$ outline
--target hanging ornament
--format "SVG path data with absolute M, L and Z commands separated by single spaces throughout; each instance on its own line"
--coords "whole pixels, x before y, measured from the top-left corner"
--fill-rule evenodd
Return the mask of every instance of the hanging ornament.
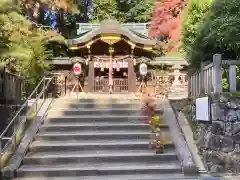
M 120 71 L 120 66 L 119 62 L 116 62 L 116 71 L 120 72 L 118 71 Z
M 101 66 L 100 65 L 101 69 L 101 72 L 105 71 L 104 70 L 104 63 L 102 59 Z

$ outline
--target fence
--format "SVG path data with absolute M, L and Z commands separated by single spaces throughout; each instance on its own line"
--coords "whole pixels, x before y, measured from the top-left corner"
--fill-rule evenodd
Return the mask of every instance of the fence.
M 21 78 L 17 75 L 5 71 L 0 73 L 0 103 L 3 104 L 9 103 L 12 104 L 16 104 L 20 103 L 22 95 L 22 82 Z
M 14 153 L 16 148 L 21 141 L 24 135 L 26 128 L 28 128 L 29 124 L 31 124 L 31 121 L 35 119 L 47 96 L 49 88 L 50 83 L 52 83 L 54 76 L 48 77 L 50 78 L 45 77 L 41 80 L 37 86 L 21 107 L 16 114 L 12 119 L 3 132 L 0 136 L 0 170 L 5 166 L 8 160 L 13 154 Z
M 236 92 L 237 90 L 237 65 L 240 65 L 240 61 L 234 60 L 222 60 L 222 58 L 221 54 L 214 54 L 213 57 L 213 62 L 205 66 L 202 66 L 201 69 L 194 73 L 190 74 L 189 73 L 188 82 L 188 95 L 191 97 L 212 93 L 219 93 L 223 92 L 223 84 L 222 75 L 225 70 L 228 72 L 228 77 L 229 91 L 232 92 Z

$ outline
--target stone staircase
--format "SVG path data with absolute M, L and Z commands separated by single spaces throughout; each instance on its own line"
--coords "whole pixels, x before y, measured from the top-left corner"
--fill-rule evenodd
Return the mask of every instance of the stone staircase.
M 165 152 L 162 154 L 157 154 L 152 150 L 148 149 L 149 132 L 148 125 L 139 120 L 142 116 L 139 111 L 140 107 L 139 100 L 135 99 L 113 98 L 105 98 L 79 99 L 67 97 L 54 100 L 51 108 L 48 113 L 48 117 L 41 126 L 37 135 L 31 144 L 27 153 L 24 158 L 21 166 L 17 171 L 17 180 L 100 180 L 182 180 L 186 178 L 183 174 L 181 166 L 173 144 L 171 143 L 167 125 L 163 123 L 161 129 L 165 135 Z

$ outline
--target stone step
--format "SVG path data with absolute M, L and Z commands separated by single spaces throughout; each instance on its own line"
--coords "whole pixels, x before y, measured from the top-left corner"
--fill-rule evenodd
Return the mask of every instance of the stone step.
M 39 131 L 42 132 L 63 132 L 72 131 L 91 132 L 102 131 L 106 132 L 115 131 L 115 132 L 124 131 L 129 132 L 127 131 L 135 132 L 144 131 L 148 131 L 149 133 L 149 125 L 147 124 L 127 124 L 123 123 L 119 124 L 107 123 L 98 123 L 93 124 L 87 123 L 86 124 L 80 123 L 74 123 L 76 124 L 68 123 L 62 123 L 60 124 L 44 124 L 40 127 Z M 166 130 L 168 129 L 168 125 L 164 124 L 161 124 L 160 126 L 161 130 Z
M 22 165 L 17 172 L 18 177 L 31 177 L 35 176 L 55 177 L 80 176 L 86 176 L 109 175 L 122 175 L 139 174 L 143 173 L 146 174 L 150 174 L 160 173 L 164 174 L 173 173 L 181 173 L 182 169 L 179 163 L 170 161 L 172 163 L 150 163 L 146 162 L 134 163 L 129 162 L 127 163 L 97 163 L 93 164 L 89 163 L 83 164 L 77 164 L 79 163 L 73 164 L 67 163 L 55 165 L 56 164 L 50 165 Z
M 78 98 L 83 99 L 92 99 L 101 98 L 108 99 L 106 98 L 117 99 L 121 98 L 130 99 L 128 98 L 133 99 L 137 99 L 140 97 L 135 96 L 135 93 L 126 93 L 128 92 L 120 93 L 116 93 L 110 94 L 103 92 L 86 93 L 78 93 L 78 97 L 76 91 L 75 94 L 69 95 L 61 97 L 61 99 L 67 99 L 65 98 L 76 99 Z
M 70 109 L 66 110 L 63 108 L 56 108 L 54 109 L 50 109 L 52 110 L 48 111 L 48 117 L 64 116 L 64 115 L 68 116 L 72 115 L 76 116 L 77 115 L 140 115 L 142 114 L 140 110 L 140 108 L 128 108 L 123 109 L 117 108 L 99 109 L 79 109 L 81 108 L 75 109 Z M 156 109 L 156 113 L 160 113 L 161 112 L 160 109 Z
M 102 176 L 83 176 L 82 175 L 81 180 L 100 180 L 108 178 L 106 179 L 110 180 L 167 180 L 165 179 L 172 180 L 199 180 L 199 178 L 195 177 L 179 177 L 179 175 L 169 177 L 165 175 L 159 174 L 156 177 L 154 174 L 154 176 L 150 174 L 148 177 L 142 177 L 141 173 L 140 175 L 136 175 L 135 177 L 132 177 L 132 175 L 115 175 L 114 178 L 110 175 L 105 175 L 100 178 Z M 79 177 L 65 177 L 64 179 L 60 177 L 38 177 L 32 178 L 25 177 L 21 178 L 15 178 L 15 180 L 79 180 Z M 222 180 L 224 179 L 220 179 L 218 180 Z
M 120 151 L 125 150 L 139 150 L 139 151 L 148 149 L 148 141 L 134 141 L 126 140 L 124 141 L 107 141 L 103 142 L 99 141 L 83 142 L 63 142 L 65 143 L 57 142 L 48 142 L 34 141 L 29 147 L 29 151 L 34 153 L 39 152 L 52 151 L 56 152 L 65 151 L 82 151 L 111 150 L 116 150 Z M 172 150 L 175 148 L 174 147 L 173 143 L 169 142 L 170 143 L 165 143 L 165 150 Z
M 98 142 L 105 143 L 120 143 L 125 141 L 129 141 L 141 142 L 146 141 L 148 143 L 149 140 L 148 135 L 145 139 L 144 137 L 135 139 L 131 138 L 111 139 L 113 138 L 105 139 L 93 139 L 95 138 L 89 139 L 80 139 L 80 137 L 77 141 L 77 138 L 73 139 L 74 138 L 67 139 L 66 137 L 66 140 L 54 139 L 54 136 L 51 137 L 47 136 L 44 138 L 47 140 L 43 141 L 39 141 L 40 137 L 36 138 L 38 140 L 37 142 L 55 143 L 62 143 L 68 141 L 66 142 L 77 143 L 84 143 L 82 144 L 88 143 L 93 144 Z M 170 142 L 168 136 L 162 140 L 163 143 L 168 144 Z
M 141 115 L 136 116 L 134 115 L 130 116 L 122 115 L 123 116 L 111 115 L 107 116 L 101 115 L 88 115 L 84 116 L 70 116 L 52 117 L 48 117 L 45 123 L 87 123 L 92 122 L 96 123 L 103 122 L 110 123 L 115 122 L 124 123 L 128 122 L 133 123 L 141 123 L 141 120 L 146 119 L 146 116 L 139 116 Z
M 70 156 L 75 155 L 80 156 L 78 155 L 87 156 L 106 156 L 104 155 L 114 156 L 118 154 L 124 154 L 135 155 L 139 153 L 142 154 L 152 155 L 156 155 L 155 151 L 146 147 L 143 149 L 103 149 L 92 149 L 85 151 L 87 150 L 71 150 L 67 151 L 63 150 L 64 151 L 58 151 L 54 152 L 52 151 L 34 152 L 28 152 L 26 155 L 26 157 L 39 157 L 43 156 L 48 157 L 46 156 L 53 157 L 58 156 L 64 154 L 66 154 Z M 175 150 L 170 148 L 171 147 L 167 147 L 164 152 L 165 153 L 175 153 Z M 169 146 L 168 144 L 167 146 Z
M 74 180 L 78 179 L 83 180 L 107 180 L 167 180 L 182 180 L 186 178 L 183 175 L 181 166 L 178 155 L 173 144 L 170 140 L 169 129 L 168 125 L 162 120 L 161 130 L 163 139 L 162 141 L 165 145 L 165 149 L 163 154 L 156 154 L 154 149 L 148 149 L 150 132 L 149 126 L 146 121 L 147 117 L 141 114 L 141 103 L 139 99 L 130 98 L 125 95 L 120 97 L 114 96 L 115 98 L 103 96 L 95 96 L 91 95 L 78 99 L 71 97 L 66 97 L 55 100 L 51 106 L 51 108 L 48 112 L 48 116 L 40 128 L 34 140 L 30 145 L 27 153 L 23 159 L 22 164 L 17 171 L 17 180 Z M 158 111 L 159 115 L 162 113 Z
M 14 180 L 183 180 L 185 179 L 184 175 L 180 173 L 170 174 L 163 174 L 159 173 L 157 174 L 141 174 L 123 175 L 114 175 L 96 176 L 81 176 L 81 178 L 77 177 L 70 176 L 70 177 L 34 177 L 18 178 Z M 197 180 L 197 178 L 192 177 L 188 177 L 188 179 L 186 180 Z
M 128 101 L 130 102 L 120 103 L 112 104 L 108 102 L 104 102 L 104 101 L 100 103 L 81 103 L 73 103 L 70 101 L 63 102 L 59 101 L 61 102 L 54 102 L 51 107 L 54 109 L 60 108 L 69 109 L 69 108 L 72 109 L 97 109 L 116 108 L 125 109 L 138 108 L 140 109 L 142 105 L 141 103 L 134 102 Z
M 163 154 L 155 154 L 154 150 L 149 150 L 149 152 L 145 153 L 126 153 L 116 152 L 116 150 L 114 155 L 111 151 L 108 152 L 112 154 L 100 154 L 96 153 L 95 155 L 93 154 L 78 154 L 74 153 L 74 154 L 66 152 L 62 153 L 50 154 L 41 155 L 41 156 L 37 155 L 33 155 L 25 157 L 23 161 L 23 165 L 39 165 L 37 164 L 51 165 L 55 164 L 56 165 L 63 163 L 76 163 L 80 164 L 85 163 L 114 163 L 124 163 L 129 162 L 133 163 L 134 162 L 138 163 L 143 162 L 159 162 L 176 161 L 178 160 L 177 155 L 173 152 L 167 152 Z
M 40 141 L 72 141 L 77 140 L 81 141 L 104 140 L 109 140 L 113 141 L 118 140 L 122 140 L 129 139 L 127 140 L 142 139 L 148 141 L 149 137 L 151 133 L 147 132 L 138 132 L 140 133 L 133 132 L 125 133 L 127 132 L 115 133 L 100 133 L 96 132 L 88 133 L 83 133 L 76 131 L 74 132 L 63 133 L 61 132 L 54 132 L 56 133 L 50 132 L 38 133 L 35 138 L 35 140 Z
M 137 104 L 138 103 L 142 100 L 141 99 L 131 98 L 126 98 L 122 97 L 120 98 L 78 98 L 80 99 L 74 98 L 64 98 L 54 99 L 56 100 L 52 103 L 60 103 L 58 102 L 66 103 L 70 103 L 74 104 L 85 103 L 100 104 L 104 103 L 103 104 L 107 103 L 110 104 L 118 104 L 133 103 Z

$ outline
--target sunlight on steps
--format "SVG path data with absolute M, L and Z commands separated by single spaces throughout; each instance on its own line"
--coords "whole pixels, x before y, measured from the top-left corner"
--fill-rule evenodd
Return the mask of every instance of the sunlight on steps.
M 162 154 L 156 154 L 154 150 L 148 148 L 148 143 L 150 134 L 149 127 L 143 120 L 145 117 L 140 112 L 140 99 L 131 94 L 107 96 L 109 95 L 84 94 L 80 94 L 86 98 L 77 98 L 72 96 L 56 99 L 51 106 L 51 108 L 48 112 L 48 116 L 40 128 L 34 140 L 29 147 L 28 153 L 25 156 L 20 167 L 17 171 L 17 175 L 16 180 L 75 180 L 79 179 L 84 180 L 100 180 L 104 179 L 113 180 L 167 180 L 182 180 L 186 178 L 183 173 L 180 161 L 174 145 L 169 134 L 169 128 L 164 119 L 161 121 L 162 141 L 165 145 L 165 152 Z M 196 180 L 195 177 L 190 180 Z

